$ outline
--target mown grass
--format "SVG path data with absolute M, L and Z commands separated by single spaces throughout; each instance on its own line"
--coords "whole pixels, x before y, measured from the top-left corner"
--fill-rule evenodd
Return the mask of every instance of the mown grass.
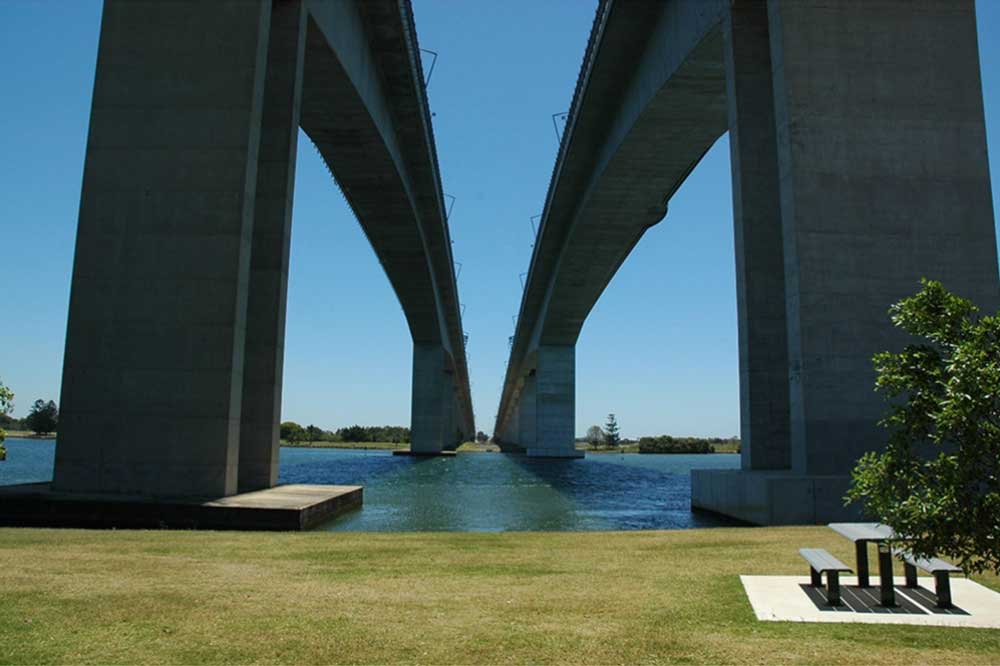
M 929 627 L 757 623 L 737 577 L 741 574 L 803 574 L 797 548 L 818 545 L 850 561 L 851 545 L 825 528 L 736 528 L 662 532 L 582 533 L 317 533 L 293 534 L 0 529 L 0 663 L 602 663 L 996 663 L 1000 654 L 1000 631 Z M 987 576 L 980 581 L 1000 590 L 1000 579 Z

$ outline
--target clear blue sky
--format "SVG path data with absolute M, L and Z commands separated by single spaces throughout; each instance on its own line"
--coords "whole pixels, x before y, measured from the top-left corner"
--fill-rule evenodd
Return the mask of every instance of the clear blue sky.
M 519 274 L 527 270 L 532 239 L 529 218 L 541 211 L 557 150 L 551 115 L 568 109 L 596 4 L 595 0 L 413 0 L 420 45 L 441 53 L 429 89 L 445 192 L 457 197 L 451 222 L 456 260 L 462 263 L 460 279 L 477 427 L 491 432 L 521 288 Z M 577 432 L 616 411 L 625 436 L 662 433 L 729 436 L 739 432 L 735 287 L 728 141 L 724 137 L 708 154 L 671 202 L 669 218 L 649 231 L 609 286 L 585 325 L 577 350 Z M 74 241 L 100 18 L 99 0 L 4 1 L 0 3 L 0 281 L 0 378 L 17 393 L 15 415 L 23 415 L 36 397 L 58 399 Z M 372 251 L 308 140 L 301 136 L 296 184 L 285 369 L 284 418 L 331 428 L 352 424 L 409 424 L 411 344 L 401 309 Z M 978 0 L 979 32 L 992 172 L 996 183 L 1000 126 L 1000 42 L 987 38 L 1000 30 L 1000 0 Z

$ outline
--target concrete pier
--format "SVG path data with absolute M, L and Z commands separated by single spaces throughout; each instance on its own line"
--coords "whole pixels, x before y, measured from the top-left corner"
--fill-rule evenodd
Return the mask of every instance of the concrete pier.
M 540 346 L 537 351 L 537 367 L 535 373 L 535 441 L 530 445 L 524 445 L 528 457 L 570 458 L 583 457 L 584 453 L 575 449 L 575 346 L 560 346 Z
M 272 9 L 259 150 L 247 311 L 240 437 L 238 488 L 240 492 L 272 487 L 277 481 L 285 328 L 292 206 L 301 101 L 307 13 L 300 0 L 284 0 L 274 3 Z
M 988 164 L 973 2 L 898 2 L 862 3 L 776 0 L 768 3 L 767 25 L 773 86 L 788 348 L 788 410 L 774 410 L 772 425 L 789 418 L 788 461 L 780 471 L 785 440 L 778 426 L 768 439 L 761 439 L 752 420 L 742 472 L 695 472 L 692 477 L 692 505 L 759 522 L 776 523 L 824 522 L 856 513 L 841 506 L 851 469 L 863 452 L 882 448 L 887 433 L 876 425 L 887 405 L 874 391 L 873 354 L 903 348 L 910 340 L 889 323 L 888 305 L 916 292 L 921 277 L 939 280 L 950 290 L 975 302 L 984 312 L 995 312 L 1000 304 L 995 233 Z M 745 63 L 732 68 L 736 91 L 731 117 L 736 117 L 741 152 L 752 120 L 744 117 L 742 105 L 752 102 L 762 78 Z M 740 27 L 752 22 L 741 38 L 759 40 L 764 23 L 760 13 L 736 3 L 733 8 L 734 52 L 741 47 Z M 734 160 L 734 182 L 761 176 L 768 163 L 755 175 Z M 748 198 L 745 186 L 739 190 L 746 225 Z M 740 323 L 753 335 L 755 322 L 741 314 Z M 782 395 L 782 386 L 769 389 L 770 400 Z M 773 257 L 773 240 L 760 252 Z
M 237 492 L 248 285 L 271 2 L 220 1 L 211 3 L 107 2 L 104 9 L 83 182 L 70 303 L 53 487 L 60 491 L 138 493 L 158 495 L 223 496 Z
M 347 512 L 360 508 L 364 500 L 361 486 L 287 485 L 225 497 L 209 498 L 188 497 L 178 498 L 152 497 L 140 494 L 60 492 L 43 483 L 0 487 L 0 526 L 91 528 L 255 530 L 301 531 L 317 526 Z
M 452 404 L 454 400 L 454 393 L 447 369 L 447 355 L 440 343 L 414 344 L 413 363 L 411 424 L 411 453 L 426 455 L 442 451 L 452 432 Z

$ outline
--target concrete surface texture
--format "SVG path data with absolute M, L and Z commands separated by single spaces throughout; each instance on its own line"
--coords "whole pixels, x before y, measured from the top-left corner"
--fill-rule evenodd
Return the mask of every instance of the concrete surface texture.
M 942 609 L 935 607 L 934 585 L 933 578 L 919 577 L 919 588 L 906 588 L 902 577 L 895 578 L 896 608 L 879 606 L 879 589 L 875 587 L 858 588 L 854 577 L 841 577 L 842 606 L 833 607 L 826 604 L 822 588 L 811 588 L 809 576 L 744 576 L 739 576 L 758 621 L 775 621 L 841 623 L 900 624 L 988 628 L 1000 628 L 1000 594 L 969 579 L 953 577 L 951 581 L 954 608 Z
M 362 505 L 364 492 L 361 486 L 287 485 L 218 498 L 193 497 L 165 499 L 147 494 L 61 492 L 46 483 L 0 486 L 0 526 L 153 529 L 274 530 L 295 531 L 308 529 Z
M 62 491 L 213 497 L 273 485 L 276 473 L 290 220 L 297 128 L 301 126 L 318 147 L 366 231 L 399 298 L 415 344 L 415 357 L 423 346 L 435 346 L 446 359 L 439 373 L 414 388 L 441 395 L 441 438 L 424 445 L 441 447 L 474 434 L 462 329 L 442 193 L 410 6 L 407 2 L 305 2 L 301 1 L 135 2 L 108 0 L 104 7 L 73 274 L 62 395 L 62 415 L 53 486 Z
M 990 312 L 1000 306 L 1000 294 L 973 0 L 859 3 L 842 0 L 739 0 L 728 3 L 600 3 L 553 175 L 523 298 L 495 430 L 510 438 L 524 379 L 540 362 L 534 360 L 544 346 L 573 345 L 590 309 L 646 228 L 662 219 L 672 194 L 725 129 L 731 131 L 741 384 L 742 472 L 695 473 L 692 505 L 757 522 L 819 522 L 848 517 L 840 499 L 852 466 L 863 452 L 880 448 L 885 436 L 876 425 L 885 406 L 874 390 L 873 354 L 907 343 L 887 318 L 888 306 L 918 289 L 920 277 L 931 277 Z M 572 413 L 563 413 L 561 430 L 575 430 Z M 538 428 L 536 448 L 556 431 Z M 564 367 L 563 385 L 570 386 L 571 371 Z

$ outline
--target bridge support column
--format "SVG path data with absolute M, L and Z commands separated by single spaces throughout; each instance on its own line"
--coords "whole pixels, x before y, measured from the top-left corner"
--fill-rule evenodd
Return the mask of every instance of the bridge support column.
M 535 417 L 536 423 L 535 442 L 525 450 L 529 457 L 574 458 L 583 457 L 583 453 L 575 449 L 575 346 L 542 345 L 537 350 Z
M 172 496 L 223 496 L 237 491 L 247 292 L 261 115 L 271 2 L 160 3 L 107 0 L 104 7 L 81 200 L 64 364 L 61 420 L 52 487 L 58 490 Z
M 787 324 L 785 302 L 783 242 L 778 184 L 778 170 L 767 9 L 766 3 L 755 0 L 736 0 L 723 22 L 732 174 L 738 312 L 742 467 L 746 469 L 788 469 L 790 465 Z
M 415 453 L 430 454 L 441 452 L 450 438 L 452 413 L 451 404 L 455 401 L 451 375 L 447 373 L 446 352 L 439 343 L 414 343 L 414 357 L 412 387 L 411 430 L 411 451 Z
M 518 408 L 518 424 L 517 443 L 526 449 L 530 449 L 536 446 L 537 414 L 537 382 L 536 375 L 532 372 L 524 381 Z
M 873 353 L 901 349 L 910 341 L 889 323 L 887 307 L 918 290 L 921 276 L 936 279 L 990 313 L 1000 304 L 995 233 L 988 165 L 973 1 L 914 3 L 903 0 L 869 3 L 802 0 L 769 0 L 768 18 L 784 260 L 785 312 L 787 317 L 790 471 L 695 472 L 692 477 L 692 504 L 760 523 L 820 523 L 852 515 L 841 504 L 853 465 L 865 451 L 882 449 L 887 433 L 876 425 L 887 409 L 874 389 Z
M 273 4 L 263 107 L 248 297 L 238 484 L 240 492 L 272 487 L 277 483 L 287 287 L 293 192 L 305 46 L 306 12 L 300 0 L 279 0 Z

